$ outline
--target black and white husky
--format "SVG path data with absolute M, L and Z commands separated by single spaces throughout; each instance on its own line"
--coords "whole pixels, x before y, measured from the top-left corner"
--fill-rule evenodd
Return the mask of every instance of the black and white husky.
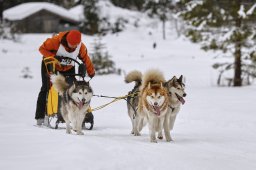
M 60 75 L 55 75 L 51 76 L 51 80 L 53 84 L 54 87 L 62 97 L 61 110 L 61 114 L 66 123 L 66 133 L 70 134 L 71 132 L 71 127 L 70 123 L 72 123 L 72 128 L 75 132 L 76 130 L 77 135 L 83 135 L 82 129 L 82 125 L 85 117 L 88 112 L 89 107 L 91 99 L 93 95 L 93 91 L 88 82 L 82 81 L 76 81 L 71 85 L 70 85 L 66 82 L 65 77 L 59 74 Z
M 144 125 L 140 125 L 139 127 L 140 119 L 138 114 L 138 110 L 139 94 L 139 89 L 141 85 L 142 81 L 142 73 L 139 71 L 135 70 L 130 72 L 125 76 L 125 82 L 128 83 L 135 82 L 135 85 L 133 89 L 127 94 L 130 95 L 127 99 L 127 102 L 128 114 L 131 120 L 132 125 L 132 129 L 131 134 L 133 134 L 136 136 L 140 136 L 140 132 L 143 126 Z
M 170 132 L 173 128 L 176 118 L 177 115 L 180 110 L 180 106 L 185 103 L 184 97 L 186 96 L 185 90 L 185 86 L 182 74 L 177 80 L 176 76 L 175 76 L 171 79 L 165 83 L 165 87 L 168 89 L 169 93 L 169 110 L 165 117 L 164 125 L 164 129 L 166 140 L 167 141 L 169 142 L 172 141 L 171 135 Z

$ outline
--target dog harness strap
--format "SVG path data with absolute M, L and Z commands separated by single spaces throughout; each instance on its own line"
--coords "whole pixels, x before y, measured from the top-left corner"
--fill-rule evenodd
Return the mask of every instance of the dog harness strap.
M 168 106 L 171 108 L 172 112 L 173 112 L 175 108 L 172 107 L 172 106 Z
M 64 98 L 63 96 L 64 102 L 66 102 L 67 103 L 69 99 L 69 96 L 67 90 L 64 94 Z

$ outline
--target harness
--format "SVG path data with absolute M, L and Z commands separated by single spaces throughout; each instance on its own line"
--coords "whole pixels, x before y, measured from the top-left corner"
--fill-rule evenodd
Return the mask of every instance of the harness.
M 132 108 L 134 111 L 133 118 L 134 120 L 137 114 L 138 107 L 136 108 L 134 108 L 131 102 L 132 102 L 132 99 L 135 99 L 133 98 L 138 97 L 139 90 L 137 90 L 141 84 L 141 82 L 140 82 L 136 85 L 135 85 L 133 89 L 131 90 L 133 91 L 128 92 L 127 102 Z M 129 95 L 132 94 L 134 95 Z
M 172 112 L 176 109 L 170 105 L 169 104 L 169 108 L 173 111 Z M 169 93 L 169 97 L 171 97 L 172 93 L 170 91 Z

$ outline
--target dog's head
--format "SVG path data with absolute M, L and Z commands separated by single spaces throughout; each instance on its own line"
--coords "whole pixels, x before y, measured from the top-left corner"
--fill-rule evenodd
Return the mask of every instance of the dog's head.
M 162 83 L 158 84 L 153 84 L 149 83 L 146 90 L 146 100 L 149 106 L 150 105 L 153 109 L 154 111 L 157 116 L 160 116 L 161 111 L 160 113 L 161 108 L 168 97 L 168 93 L 166 89 L 164 88 Z
M 93 91 L 88 82 L 82 81 L 75 81 L 71 87 L 69 93 L 72 99 L 76 104 L 79 108 L 80 109 L 84 107 L 85 105 L 88 106 L 93 95 Z
M 183 97 L 187 96 L 186 95 L 185 90 L 185 86 L 182 74 L 177 80 L 176 76 L 175 76 L 171 79 L 165 83 L 165 85 L 167 88 L 172 97 L 177 98 L 183 105 L 185 102 L 185 101 Z

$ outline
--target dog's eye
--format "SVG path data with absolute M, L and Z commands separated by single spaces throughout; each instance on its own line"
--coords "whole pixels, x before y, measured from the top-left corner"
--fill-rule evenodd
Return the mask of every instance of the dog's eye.
M 85 92 L 85 96 L 86 95 L 89 93 Z
M 151 98 L 154 98 L 154 96 L 151 96 Z
M 160 97 L 162 96 L 158 96 L 158 99 L 162 98 Z
M 79 92 L 80 95 L 83 93 Z
M 176 89 L 180 90 L 182 88 L 179 87 Z

